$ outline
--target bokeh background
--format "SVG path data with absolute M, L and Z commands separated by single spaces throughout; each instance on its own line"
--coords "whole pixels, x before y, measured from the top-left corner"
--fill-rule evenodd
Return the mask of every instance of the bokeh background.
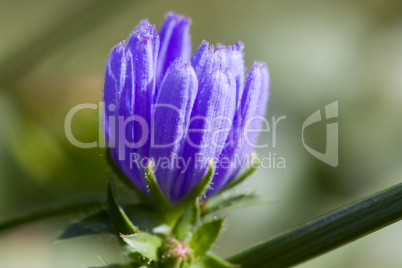
M 275 202 L 261 206 L 224 212 L 228 216 L 225 231 L 214 249 L 217 254 L 228 256 L 289 228 L 373 192 L 400 182 L 402 177 L 402 123 L 402 2 L 398 0 L 280 0 L 217 1 L 203 0 L 182 1 L 34 0 L 0 1 L 0 221 L 24 211 L 63 199 L 88 194 L 101 196 L 105 192 L 109 169 L 105 162 L 103 149 L 79 149 L 69 143 L 64 133 L 64 119 L 70 108 L 81 103 L 98 103 L 102 97 L 104 70 L 110 48 L 127 37 L 132 28 L 143 18 L 149 18 L 158 28 L 169 9 L 192 17 L 193 51 L 203 39 L 213 43 L 231 44 L 241 39 L 245 44 L 245 60 L 248 67 L 256 60 L 268 62 L 272 81 L 267 118 L 286 116 L 277 126 L 276 147 L 272 146 L 273 133 L 267 133 L 260 139 L 271 146 L 258 152 L 262 156 L 276 155 L 285 159 L 287 168 L 260 169 L 242 188 L 255 191 Z M 100 266 L 103 259 L 110 263 L 122 260 L 115 241 L 102 237 L 88 237 L 63 241 L 55 241 L 67 224 L 64 218 L 47 223 L 41 222 L 0 234 L 0 267 L 62 268 Z M 365 238 L 298 266 L 304 268 L 357 267 L 401 267 L 402 223 L 397 223 Z M 334 101 L 339 102 L 339 116 L 335 121 L 339 123 L 339 166 L 334 168 L 314 158 L 303 147 L 301 133 L 303 121 L 315 111 Z M 86 110 L 77 113 L 73 120 L 73 132 L 77 139 L 88 142 L 98 139 L 98 111 Z M 325 121 L 305 129 L 306 143 L 322 153 L 325 149 Z M 78 219 L 80 214 L 68 219 Z

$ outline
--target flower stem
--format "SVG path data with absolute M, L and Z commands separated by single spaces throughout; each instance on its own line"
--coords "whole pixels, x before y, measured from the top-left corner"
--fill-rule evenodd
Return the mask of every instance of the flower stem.
M 402 219 L 402 183 L 394 186 L 329 213 L 286 232 L 264 243 L 260 244 L 229 258 L 229 262 L 240 264 L 244 267 L 287 267 L 298 264 L 312 258 L 348 243 Z

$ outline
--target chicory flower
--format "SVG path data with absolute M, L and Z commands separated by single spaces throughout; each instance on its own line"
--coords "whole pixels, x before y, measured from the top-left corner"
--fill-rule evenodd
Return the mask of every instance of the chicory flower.
M 245 135 L 247 127 L 254 130 L 260 128 L 267 104 L 269 80 L 267 66 L 262 63 L 254 63 L 245 79 L 245 70 L 243 58 L 243 45 L 240 41 L 236 45 L 225 47 L 219 44 L 216 48 L 204 40 L 191 57 L 190 19 L 174 13 L 169 13 L 157 34 L 154 26 L 144 19 L 133 31 L 127 41 L 119 44 L 112 50 L 107 64 L 104 89 L 104 121 L 107 145 L 111 148 L 112 157 L 123 172 L 138 189 L 147 194 L 147 185 L 145 175 L 145 168 L 151 158 L 153 160 L 155 177 L 165 197 L 173 204 L 181 200 L 205 176 L 211 160 L 216 167 L 214 176 L 207 195 L 217 192 L 235 177 L 251 152 L 258 136 L 256 132 Z

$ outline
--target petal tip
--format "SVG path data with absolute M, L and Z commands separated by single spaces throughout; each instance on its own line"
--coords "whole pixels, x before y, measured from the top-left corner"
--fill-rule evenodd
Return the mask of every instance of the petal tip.
M 236 44 L 228 46 L 228 50 L 230 51 L 234 51 L 243 52 L 244 48 L 244 43 L 242 41 L 238 41 Z
M 172 19 L 178 22 L 179 23 L 181 23 L 189 25 L 191 24 L 191 18 L 185 16 L 181 14 L 179 14 L 173 11 L 169 11 L 166 16 L 165 18 L 168 19 Z
M 225 51 L 226 49 L 226 48 L 222 43 L 218 43 L 216 46 L 216 52 L 221 51 Z
M 202 48 L 208 48 L 209 46 L 209 42 L 205 40 L 203 40 L 200 46 Z
M 155 25 L 153 25 L 149 24 L 147 27 L 143 27 L 142 29 L 137 32 L 135 37 L 140 41 L 144 43 L 149 43 L 147 42 L 152 41 L 158 38 L 159 36 L 156 31 L 156 29 Z M 130 37 L 133 38 L 134 36 Z
M 236 49 L 240 51 L 243 51 L 244 47 L 244 43 L 242 41 L 238 41 L 235 46 Z
M 264 62 L 255 61 L 253 64 L 252 68 L 264 69 L 268 69 L 267 66 L 268 65 Z
M 125 47 L 125 43 L 126 43 L 125 41 L 121 41 L 110 50 L 110 54 L 115 53 L 122 53 L 124 51 Z

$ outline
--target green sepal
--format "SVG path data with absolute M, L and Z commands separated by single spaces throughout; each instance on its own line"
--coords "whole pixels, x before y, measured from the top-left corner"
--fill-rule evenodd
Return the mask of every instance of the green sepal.
M 241 183 L 255 172 L 260 166 L 260 164 L 254 166 L 253 165 L 247 170 L 238 177 L 233 179 L 232 181 L 223 188 L 222 188 L 220 192 L 222 192 L 233 188 Z M 252 152 L 252 158 L 255 158 L 259 159 L 258 155 L 254 152 Z M 260 161 L 257 162 L 260 163 Z
M 139 253 L 140 252 L 133 251 L 132 247 L 126 243 L 125 243 L 123 247 L 123 249 L 126 255 L 130 260 L 131 261 L 130 264 L 133 265 L 138 265 L 134 267 L 139 267 L 143 268 L 148 267 L 146 268 L 154 267 L 156 263 L 153 261 L 151 261 L 146 258 Z
M 168 201 L 160 188 L 156 178 L 155 177 L 152 170 L 153 162 L 151 158 L 146 168 L 146 172 L 145 175 L 151 195 L 153 200 L 153 202 L 156 208 L 164 212 L 172 207 L 171 206 L 169 201 Z
M 125 243 L 127 243 L 132 250 L 140 254 L 144 257 L 150 260 L 158 260 L 159 250 L 162 244 L 162 239 L 157 236 L 151 234 L 146 232 L 141 232 L 130 235 L 121 235 L 121 237 Z
M 226 217 L 206 222 L 197 228 L 192 237 L 191 241 L 189 243 L 189 247 L 193 250 L 195 259 L 204 256 L 211 247 L 219 235 L 221 229 L 224 221 Z
M 116 175 L 129 189 L 133 190 L 136 196 L 140 199 L 141 203 L 149 203 L 150 200 L 138 189 L 122 171 L 113 158 L 111 153 L 111 149 L 110 148 L 106 148 L 106 158 L 108 163 L 112 170 L 112 173 Z
M 66 239 L 89 235 L 106 234 L 114 234 L 113 226 L 106 208 L 104 208 L 77 222 L 70 225 L 66 231 L 58 239 Z M 157 214 L 149 207 L 145 205 L 128 205 L 122 207 L 128 217 L 131 221 L 138 229 L 146 231 L 152 231 L 152 233 L 157 233 L 166 234 L 171 230 L 164 227 Z
M 239 265 L 233 264 L 223 259 L 222 259 L 217 256 L 210 253 L 209 253 L 204 256 L 198 261 L 191 266 L 191 268 L 240 268 L 240 266 Z
M 107 195 L 107 200 L 108 210 L 109 216 L 112 222 L 113 228 L 117 236 L 120 236 L 120 234 L 133 234 L 138 232 L 138 228 L 133 224 L 125 212 L 119 204 L 116 195 L 113 180 L 111 177 L 109 184 Z
M 188 241 L 191 237 L 191 235 L 198 223 L 200 218 L 200 208 L 198 202 L 194 202 L 194 204 L 185 211 L 181 216 L 177 222 L 172 232 L 178 241 Z
M 238 193 L 231 191 L 224 191 L 226 192 L 219 193 L 211 197 L 202 204 L 201 208 L 203 208 L 201 212 L 203 216 L 222 210 L 228 209 L 245 207 L 265 204 L 273 201 L 272 200 L 259 196 L 253 192 L 251 193 Z
M 60 240 L 73 238 L 83 236 L 89 235 L 106 234 L 112 234 L 114 233 L 109 216 L 108 212 L 104 209 L 102 209 L 79 221 L 70 225 L 58 239 Z
M 210 183 L 211 182 L 215 172 L 215 168 L 212 162 L 212 160 L 209 165 L 209 168 L 207 173 L 203 178 L 190 192 L 190 193 L 185 196 L 177 205 L 173 207 L 173 211 L 172 215 L 176 216 L 179 215 L 179 216 L 192 205 L 197 201 L 199 197 L 203 195 L 208 188 Z

